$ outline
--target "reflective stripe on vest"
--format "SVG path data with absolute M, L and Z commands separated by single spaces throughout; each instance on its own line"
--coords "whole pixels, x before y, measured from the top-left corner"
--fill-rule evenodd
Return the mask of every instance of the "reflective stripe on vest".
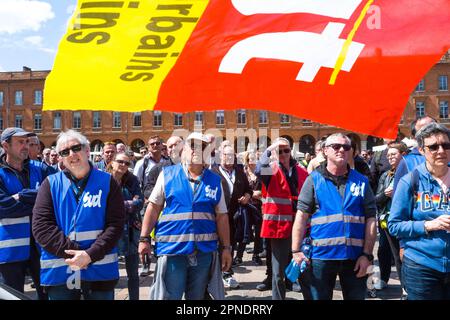
M 323 246 L 330 246 L 343 245 L 352 246 L 363 247 L 364 243 L 364 241 L 360 239 L 348 238 L 342 237 L 338 237 L 336 238 L 329 238 L 313 240 L 312 242 L 313 246 L 318 246 L 316 247 Z
M 28 217 L 24 217 L 20 218 L 10 218 L 0 219 L 0 227 L 3 226 L 11 225 L 28 223 L 30 222 L 30 218 Z
M 268 197 L 266 198 L 262 198 L 262 203 L 264 204 L 269 203 L 273 204 L 286 205 L 291 205 L 291 203 L 292 203 L 290 199 L 281 198 L 273 197 Z
M 16 247 L 23 246 L 28 246 L 30 243 L 30 238 L 19 238 L 21 239 L 16 239 L 6 240 L 0 241 L 0 249 Z
M 311 220 L 311 226 L 313 226 L 330 223 L 342 221 L 346 223 L 352 223 L 365 224 L 365 217 L 363 216 L 352 216 L 340 214 L 333 214 L 335 215 L 324 216 L 316 218 L 313 217 Z
M 268 214 L 264 214 L 263 216 L 263 220 L 272 221 L 293 221 L 293 215 L 280 215 Z
M 158 222 L 179 221 L 191 219 L 196 220 L 206 220 L 215 221 L 216 219 L 215 215 L 212 214 L 207 212 L 187 212 L 185 213 L 178 213 L 161 215 L 161 216 L 158 220 Z
M 94 231 L 75 232 L 71 232 L 68 237 L 72 240 L 75 241 L 80 241 L 93 240 L 97 239 L 98 235 L 102 233 L 104 231 L 102 230 L 92 230 Z
M 60 268 L 58 267 L 68 266 L 66 262 L 65 263 L 65 259 L 61 258 L 62 259 L 40 260 L 41 269 Z M 112 263 L 118 261 L 118 255 L 119 254 L 115 253 L 114 254 L 110 254 L 106 255 L 103 259 L 92 264 L 94 265 L 102 265 Z
M 218 240 L 218 237 L 216 233 L 212 234 L 193 234 L 171 235 L 167 236 L 161 235 L 156 235 L 156 241 L 159 242 L 174 242 L 174 243 L 178 242 L 182 242 L 195 241 L 195 242 L 202 241 L 213 241 Z

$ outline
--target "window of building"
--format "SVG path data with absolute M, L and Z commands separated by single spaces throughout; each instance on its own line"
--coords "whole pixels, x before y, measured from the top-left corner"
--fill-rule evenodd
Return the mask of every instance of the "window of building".
M 73 112 L 73 129 L 81 129 L 81 112 Z
M 224 125 L 225 119 L 225 114 L 224 110 L 219 110 L 217 111 L 216 112 L 216 125 Z
M 15 127 L 22 128 L 23 126 L 23 116 L 21 115 L 15 115 Z
M 162 112 L 160 111 L 154 111 L 153 114 L 153 126 L 156 127 L 161 127 L 162 125 Z
M 419 91 L 423 91 L 425 90 L 425 86 L 424 79 L 421 79 L 418 84 L 415 90 L 416 91 L 421 92 Z
M 197 126 L 202 126 L 203 124 L 203 112 L 195 112 L 195 118 L 194 125 Z
M 0 91 L 0 106 L 3 106 L 4 104 L 4 92 L 2 91 Z
M 246 110 L 238 110 L 237 113 L 237 124 L 246 124 Z
M 34 130 L 42 130 L 42 114 L 40 113 L 36 113 L 34 116 Z
M 23 105 L 23 91 L 19 90 L 20 91 L 15 91 L 15 105 Z
M 303 119 L 302 121 L 302 125 L 305 126 L 312 126 L 312 121 L 307 119 Z
M 42 105 L 42 90 L 35 90 L 34 93 L 34 105 Z
M 121 113 L 119 112 L 113 112 L 113 128 L 121 128 Z
M 174 116 L 174 126 L 182 126 L 183 124 L 183 115 L 180 113 L 175 113 Z
M 268 122 L 268 115 L 267 111 L 259 111 L 259 124 L 267 124 Z
M 448 77 L 445 75 L 440 75 L 439 78 L 439 90 L 442 91 L 448 91 Z
M 439 102 L 440 108 L 440 118 L 443 119 L 448 119 L 448 101 L 441 101 Z
M 62 125 L 62 120 L 61 122 L 62 116 L 61 112 L 54 112 L 53 117 L 53 128 L 56 129 L 61 129 Z
M 93 128 L 97 129 L 101 128 L 101 112 L 97 111 L 96 111 L 94 112 L 93 113 Z
M 416 102 L 416 118 L 420 118 L 424 116 L 425 116 L 425 103 L 421 101 L 417 101 L 419 102 Z
M 0 115 L 0 130 L 1 130 L 5 129 L 3 127 L 3 117 L 4 116 Z
M 283 124 L 289 124 L 290 122 L 290 116 L 286 114 L 280 114 L 280 123 Z
M 136 127 L 141 127 L 142 125 L 142 116 L 141 112 L 137 112 L 133 113 L 133 126 Z

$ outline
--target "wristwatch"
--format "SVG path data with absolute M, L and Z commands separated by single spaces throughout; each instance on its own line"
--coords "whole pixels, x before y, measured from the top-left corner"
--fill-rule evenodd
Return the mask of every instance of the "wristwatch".
M 374 260 L 374 256 L 371 254 L 369 254 L 364 252 L 360 255 L 363 256 L 364 256 L 369 260 L 367 261 L 372 262 Z
M 151 238 L 148 236 L 142 236 L 139 238 L 139 242 L 146 242 L 151 243 Z

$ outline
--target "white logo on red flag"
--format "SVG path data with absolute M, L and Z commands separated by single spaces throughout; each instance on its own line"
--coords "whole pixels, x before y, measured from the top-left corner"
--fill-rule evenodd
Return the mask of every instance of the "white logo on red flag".
M 346 39 L 339 38 L 345 26 L 341 23 L 330 22 L 321 34 L 301 31 L 266 33 L 250 37 L 235 44 L 227 53 L 222 60 L 218 72 L 241 74 L 247 63 L 254 58 L 276 59 L 304 63 L 295 79 L 299 81 L 312 82 L 322 67 L 335 68 L 338 60 L 342 53 Z M 292 2 L 288 0 L 270 0 L 264 1 L 250 0 L 232 0 L 233 4 L 238 11 L 246 15 L 262 13 L 307 13 L 324 15 L 335 17 L 349 18 L 361 2 L 360 0 L 333 1 L 329 0 Z M 365 44 L 351 41 L 345 54 L 341 70 L 350 71 L 363 49 Z

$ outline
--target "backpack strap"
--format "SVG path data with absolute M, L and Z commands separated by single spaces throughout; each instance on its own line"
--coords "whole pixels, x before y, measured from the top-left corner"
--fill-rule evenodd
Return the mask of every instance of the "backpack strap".
M 419 172 L 415 167 L 411 173 L 411 181 L 413 201 L 413 206 L 415 206 L 417 202 L 418 193 L 419 185 Z M 410 214 L 412 215 L 412 213 Z M 412 218 L 412 216 L 410 217 Z

